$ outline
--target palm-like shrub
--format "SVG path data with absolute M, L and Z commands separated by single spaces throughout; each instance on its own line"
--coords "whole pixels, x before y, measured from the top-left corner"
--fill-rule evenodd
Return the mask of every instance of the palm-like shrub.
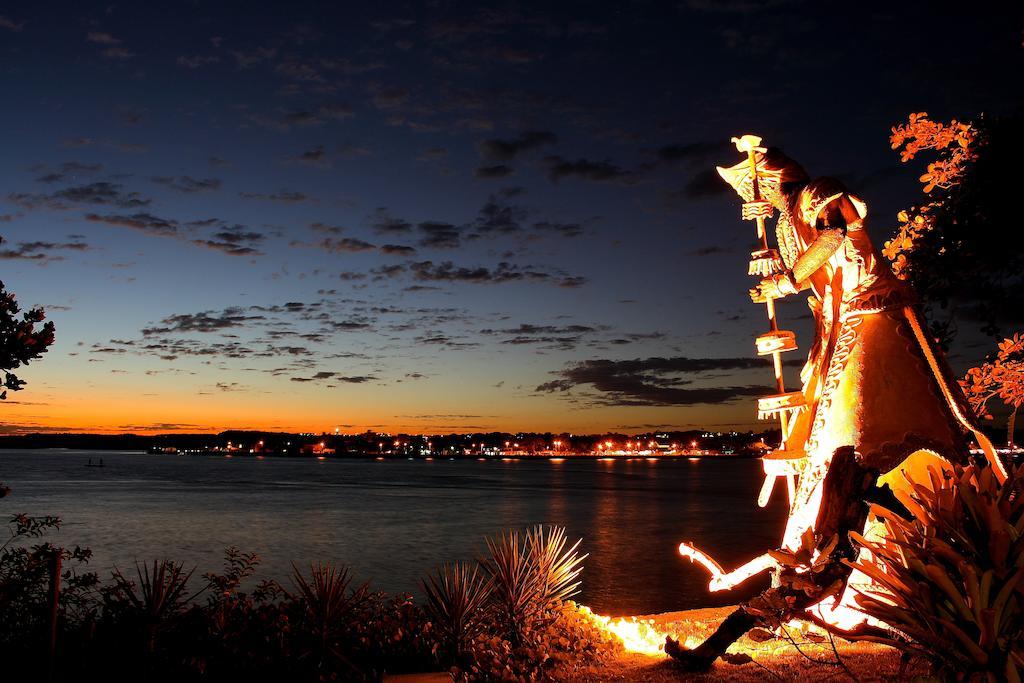
M 353 578 L 348 566 L 336 566 L 330 563 L 321 562 L 310 566 L 308 578 L 293 565 L 293 582 L 297 592 L 290 596 L 297 610 L 300 632 L 309 639 L 300 655 L 305 658 L 313 657 L 318 670 L 336 670 L 338 666 L 354 670 L 354 666 L 346 652 L 350 643 L 346 643 L 353 621 L 370 596 L 368 584 L 353 586 Z
M 422 585 L 427 599 L 426 610 L 438 630 L 438 634 L 447 647 L 448 654 L 454 662 L 462 658 L 471 639 L 479 633 L 483 624 L 484 608 L 491 594 L 491 582 L 480 571 L 477 565 L 466 563 L 458 563 L 451 565 L 445 565 L 433 575 L 429 575 Z
M 498 625 L 514 646 L 522 644 L 531 630 L 544 623 L 551 608 L 577 592 L 584 557 L 578 554 L 580 540 L 567 549 L 565 528 L 538 526 L 525 532 L 510 530 L 486 540 L 490 556 L 480 563 L 492 581 L 491 602 Z
M 185 571 L 182 565 L 169 560 L 154 560 L 151 567 L 136 562 L 136 574 L 137 582 L 129 579 L 118 569 L 113 570 L 114 583 L 107 593 L 108 611 L 122 612 L 129 621 L 136 621 L 141 625 L 145 650 L 150 653 L 155 650 L 157 636 L 160 631 L 170 625 L 188 606 L 192 598 L 186 592 L 188 582 L 194 570 Z
M 539 602 L 545 607 L 564 601 L 578 593 L 581 583 L 579 579 L 587 554 L 580 556 L 578 552 L 582 538 L 566 550 L 567 539 L 564 527 L 550 526 L 538 526 L 526 533 L 526 548 L 539 581 L 538 594 Z
M 871 557 L 850 564 L 871 577 L 879 588 L 855 596 L 863 612 L 888 625 L 892 630 L 863 626 L 849 637 L 879 641 L 929 660 L 940 677 L 984 677 L 990 680 L 1019 681 L 1024 659 L 1024 501 L 1021 488 L 1024 467 L 1000 485 L 991 469 L 971 465 L 941 474 L 931 469 L 929 487 L 913 481 L 912 520 L 876 506 L 873 511 L 885 524 L 886 538 L 873 542 L 854 534 L 854 539 L 871 553 Z
M 528 550 L 523 534 L 518 531 L 508 530 L 485 540 L 490 556 L 480 562 L 493 584 L 492 603 L 498 625 L 515 646 L 522 643 L 536 609 L 541 586 L 539 576 Z

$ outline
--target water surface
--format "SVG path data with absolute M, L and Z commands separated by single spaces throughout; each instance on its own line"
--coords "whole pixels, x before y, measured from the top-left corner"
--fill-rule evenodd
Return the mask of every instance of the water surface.
M 60 515 L 64 525 L 52 542 L 90 547 L 94 552 L 92 567 L 104 574 L 113 566 L 130 569 L 135 559 L 170 558 L 198 567 L 198 574 L 219 567 L 223 548 L 232 544 L 262 556 L 260 576 L 286 579 L 294 562 L 301 566 L 320 559 L 347 563 L 377 590 L 417 593 L 421 575 L 441 562 L 473 558 L 483 550 L 483 537 L 508 527 L 521 528 L 540 523 L 565 525 L 571 538 L 582 538 L 587 558 L 581 601 L 606 614 L 643 614 L 733 602 L 763 586 L 755 581 L 728 595 L 708 595 L 705 573 L 676 554 L 677 543 L 688 539 L 709 550 L 728 568 L 776 545 L 784 526 L 785 502 L 778 494 L 766 510 L 755 503 L 762 477 L 759 461 L 742 459 L 522 460 L 517 461 L 344 459 L 332 460 L 155 455 L 80 451 L 0 451 L 0 479 L 14 490 L 0 502 L 0 514 Z M 105 468 L 85 467 L 103 458 Z

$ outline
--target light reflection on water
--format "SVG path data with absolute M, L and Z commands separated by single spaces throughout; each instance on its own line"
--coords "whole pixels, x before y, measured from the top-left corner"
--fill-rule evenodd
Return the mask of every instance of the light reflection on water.
M 757 460 L 672 459 L 479 461 L 475 460 L 306 460 L 157 456 L 104 452 L 0 451 L 0 480 L 12 487 L 12 495 L 0 500 L 0 514 L 60 515 L 65 523 L 53 542 L 93 548 L 93 568 L 127 567 L 136 559 L 167 557 L 198 566 L 198 573 L 219 567 L 223 547 L 234 545 L 263 557 L 260 576 L 284 579 L 294 561 L 299 567 L 321 558 L 348 563 L 378 590 L 416 592 L 424 572 L 445 561 L 474 558 L 483 549 L 483 537 L 505 528 L 545 523 L 565 525 L 571 538 L 582 537 L 587 558 L 582 600 L 602 614 L 640 614 L 735 602 L 764 584 L 753 581 L 743 589 L 724 596 L 707 594 L 705 573 L 676 554 L 677 543 L 688 539 L 709 550 L 728 568 L 770 548 L 781 536 L 786 504 L 778 495 L 764 511 L 755 506 L 762 473 Z M 104 468 L 84 466 L 103 457 Z

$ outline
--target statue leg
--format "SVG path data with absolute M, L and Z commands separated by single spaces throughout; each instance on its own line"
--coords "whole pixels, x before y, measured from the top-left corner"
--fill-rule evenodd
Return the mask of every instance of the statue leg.
M 852 447 L 844 447 L 836 450 L 824 479 L 822 502 L 814 527 L 816 546 L 820 549 L 828 545 L 834 536 L 839 540 L 832 550 L 828 567 L 811 575 L 816 584 L 823 589 L 833 586 L 840 580 L 844 586 L 852 570 L 841 561 L 855 558 L 856 551 L 849 537 L 849 531 L 861 531 L 866 523 L 868 511 L 868 500 L 875 497 L 874 492 L 879 472 L 861 466 Z M 715 660 L 750 629 L 760 624 L 761 620 L 741 606 L 727 618 L 705 642 L 692 650 L 688 650 L 672 639 L 668 639 L 665 650 L 687 670 L 700 671 L 709 669 Z M 795 615 L 819 602 L 824 596 L 809 596 L 806 591 L 783 585 L 771 590 L 786 598 L 792 598 L 792 611 Z

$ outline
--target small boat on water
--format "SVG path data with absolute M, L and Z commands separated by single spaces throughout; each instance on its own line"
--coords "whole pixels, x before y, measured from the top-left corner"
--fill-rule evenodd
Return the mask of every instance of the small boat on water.
M 104 467 L 104 462 L 102 458 L 99 459 L 98 463 L 94 463 L 91 457 L 88 462 L 85 466 L 88 467 Z

